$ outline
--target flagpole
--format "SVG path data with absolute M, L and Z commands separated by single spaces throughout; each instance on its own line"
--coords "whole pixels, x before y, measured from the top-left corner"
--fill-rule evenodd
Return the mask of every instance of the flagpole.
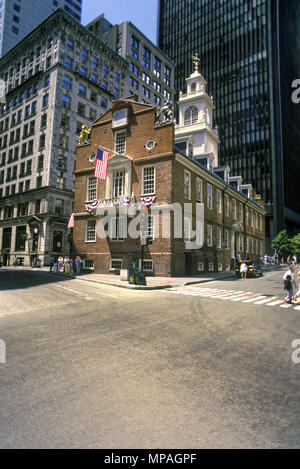
M 105 147 L 101 145 L 95 144 L 96 147 L 97 145 L 97 147 L 107 151 L 114 154 L 115 155 L 128 157 L 128 158 L 132 159 L 132 157 L 129 157 L 131 156 L 125 154 L 119 153 L 111 149 Z

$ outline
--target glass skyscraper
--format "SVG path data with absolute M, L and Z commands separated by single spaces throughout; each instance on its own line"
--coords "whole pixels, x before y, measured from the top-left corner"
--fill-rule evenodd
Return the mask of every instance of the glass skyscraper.
M 4 55 L 18 42 L 37 26 L 58 7 L 61 7 L 76 19 L 81 22 L 81 16 L 82 0 L 0 0 L 0 57 Z
M 267 236 L 273 237 L 286 226 L 291 233 L 300 228 L 300 157 L 300 105 L 292 101 L 292 82 L 299 77 L 300 59 L 300 30 L 299 26 L 300 0 L 159 0 L 158 45 L 177 65 L 175 79 L 175 89 L 185 91 L 185 78 L 190 75 L 192 68 L 192 55 L 198 53 L 201 59 L 200 66 L 201 73 L 207 78 L 216 107 L 215 122 L 219 129 L 220 147 L 220 164 L 229 164 L 232 175 L 242 175 L 244 180 L 252 183 L 256 191 L 266 202 L 269 215 Z

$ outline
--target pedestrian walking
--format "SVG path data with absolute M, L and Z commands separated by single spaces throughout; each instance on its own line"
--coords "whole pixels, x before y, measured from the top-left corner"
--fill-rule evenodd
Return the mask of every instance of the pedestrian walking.
M 80 274 L 82 263 L 83 262 L 79 256 L 77 256 L 75 260 L 75 264 L 76 274 Z
M 297 276 L 298 284 L 298 290 L 295 294 L 293 299 L 295 299 L 293 300 L 299 302 L 300 296 L 300 271 L 299 271 Z
M 13 265 L 15 268 L 18 264 L 18 259 L 15 255 L 13 258 Z
M 54 267 L 55 260 L 54 256 L 51 256 L 49 261 L 50 271 L 51 272 L 53 271 L 53 267 Z
M 287 294 L 286 301 L 288 304 L 292 304 L 292 302 L 294 295 L 294 286 L 295 288 L 297 287 L 296 283 L 294 279 L 295 265 L 292 265 L 289 270 L 285 273 L 283 277 L 284 283 L 284 289 L 287 290 Z
M 241 280 L 242 279 L 246 279 L 247 275 L 248 268 L 245 260 L 244 260 L 240 267 Z
M 59 256 L 58 260 L 58 264 L 59 272 L 62 272 L 63 270 L 63 260 L 62 256 Z

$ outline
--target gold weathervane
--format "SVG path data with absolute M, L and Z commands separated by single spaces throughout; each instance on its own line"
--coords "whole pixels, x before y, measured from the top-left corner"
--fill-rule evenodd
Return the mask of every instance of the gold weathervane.
M 193 61 L 195 69 L 195 73 L 199 73 L 199 69 L 200 59 L 198 55 L 198 53 L 196 53 L 196 54 L 192 56 Z

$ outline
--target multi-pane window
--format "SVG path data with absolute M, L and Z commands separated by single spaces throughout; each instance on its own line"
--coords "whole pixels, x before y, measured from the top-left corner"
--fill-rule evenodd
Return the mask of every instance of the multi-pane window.
M 133 36 L 131 38 L 131 56 L 137 60 L 138 60 L 139 52 L 139 43 L 138 39 Z
M 86 108 L 84 104 L 80 102 L 78 102 L 78 113 L 81 117 L 85 117 L 85 110 Z
M 217 248 L 220 249 L 222 248 L 222 230 L 219 228 L 217 228 Z
M 18 251 L 25 251 L 26 239 L 27 239 L 26 230 L 26 226 L 18 226 L 16 229 L 16 235 L 15 250 Z
M 244 235 L 240 234 L 239 239 L 239 243 L 240 253 L 244 252 L 243 251 L 243 247 L 244 243 L 243 240 L 243 236 Z
M 222 213 L 222 206 L 221 201 L 222 203 L 221 196 L 221 191 L 217 189 L 216 192 L 216 201 L 217 211 L 218 213 Z
M 78 94 L 81 96 L 86 97 L 87 93 L 87 89 L 84 85 L 80 84 L 79 83 L 79 87 Z
M 111 241 L 123 241 L 125 237 L 125 219 L 121 217 L 112 217 L 110 220 L 110 237 Z
M 196 200 L 198 203 L 202 203 L 202 181 L 201 179 L 197 177 L 196 180 Z
M 211 225 L 207 225 L 207 246 L 212 247 L 213 243 L 213 234 L 212 227 Z
M 198 122 L 198 110 L 196 106 L 189 106 L 191 107 L 187 108 L 184 114 L 184 125 L 190 125 L 194 124 Z
M 191 174 L 190 172 L 185 170 L 184 173 L 184 197 L 187 199 L 191 199 Z
M 223 237 L 224 235 L 223 241 L 223 245 L 224 249 L 228 249 L 229 247 L 229 234 L 228 230 L 224 230 L 224 234 Z
M 92 201 L 96 199 L 97 197 L 97 178 L 95 177 L 88 177 L 87 184 L 87 201 Z
M 143 268 L 142 270 L 146 272 L 152 272 L 153 270 L 153 260 L 145 260 L 144 258 L 143 263 Z M 140 261 L 140 266 L 141 264 L 141 259 Z
M 228 217 L 229 217 L 229 198 L 226 194 L 224 197 L 224 206 L 225 216 Z
M 86 242 L 95 242 L 96 240 L 96 220 L 94 219 L 90 219 L 86 221 Z
M 237 217 L 236 208 L 236 200 L 234 199 L 232 199 L 232 216 L 235 221 Z
M 143 50 L 143 65 L 148 69 L 150 69 L 150 58 L 151 54 L 150 50 L 146 47 L 144 45 Z
M 243 219 L 243 205 L 241 202 L 239 205 L 239 218 L 241 222 L 245 221 Z
M 72 80 L 69 76 L 65 76 L 64 79 L 63 86 L 66 88 L 71 89 L 72 85 Z
M 124 130 L 115 133 L 115 150 L 116 152 L 121 154 L 125 154 L 126 150 L 126 130 Z
M 147 195 L 154 194 L 155 192 L 155 169 L 154 165 L 149 167 L 144 167 L 143 170 L 143 190 L 142 188 L 143 195 Z
M 113 195 L 112 193 L 113 198 L 116 198 L 121 197 L 124 195 L 125 181 L 125 171 L 118 171 L 113 173 Z
M 209 209 L 213 209 L 212 192 L 212 186 L 209 184 L 207 184 L 207 206 Z
M 111 259 L 110 264 L 110 270 L 121 270 L 122 268 L 122 260 L 118 259 Z

